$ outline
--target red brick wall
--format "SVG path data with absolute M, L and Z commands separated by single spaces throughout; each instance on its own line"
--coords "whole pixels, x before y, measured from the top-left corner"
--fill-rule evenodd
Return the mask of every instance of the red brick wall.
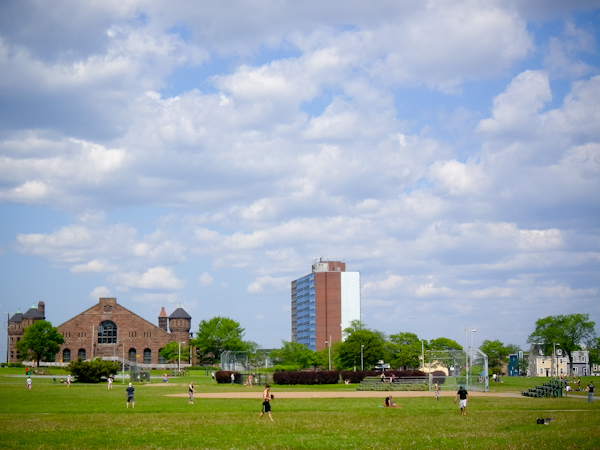
M 99 303 L 57 327 L 59 331 L 64 337 L 65 341 L 56 357 L 57 362 L 61 361 L 64 349 L 68 348 L 71 352 L 71 360 L 76 360 L 79 349 L 86 349 L 86 359 L 107 356 L 123 356 L 123 343 L 111 344 L 98 344 L 97 329 L 101 322 L 108 319 L 117 325 L 117 340 L 124 340 L 124 350 L 126 360 L 130 349 L 135 349 L 139 358 L 136 358 L 138 363 L 143 363 L 143 354 L 145 349 L 151 349 L 151 364 L 158 364 L 158 352 L 165 345 L 175 340 L 189 343 L 189 334 L 179 332 L 176 337 L 159 328 L 118 304 L 115 298 L 100 298 Z
M 315 274 L 315 306 L 316 350 L 318 351 L 327 347 L 326 341 L 329 341 L 331 335 L 332 342 L 341 340 L 341 272 L 320 272 Z

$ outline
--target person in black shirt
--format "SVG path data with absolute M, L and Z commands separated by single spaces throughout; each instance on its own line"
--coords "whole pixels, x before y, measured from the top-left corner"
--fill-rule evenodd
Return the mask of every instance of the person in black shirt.
M 466 410 L 468 399 L 468 392 L 466 391 L 462 385 L 461 385 L 459 389 L 455 398 L 455 403 L 460 398 L 459 406 L 461 411 L 461 415 L 466 415 Z
M 126 404 L 128 409 L 129 405 L 129 403 L 131 403 L 133 408 L 135 407 L 134 398 L 134 388 L 132 387 L 132 383 L 129 383 L 129 385 L 126 389 L 126 394 L 127 400 Z
M 594 391 L 594 386 L 593 382 L 589 382 L 591 383 L 587 386 L 586 390 L 588 393 L 588 403 L 593 403 Z

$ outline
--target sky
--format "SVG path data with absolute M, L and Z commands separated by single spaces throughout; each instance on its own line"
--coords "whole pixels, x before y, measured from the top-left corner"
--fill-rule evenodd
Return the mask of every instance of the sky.
M 346 262 L 347 270 L 361 272 L 362 322 L 389 335 L 409 331 L 424 340 L 446 337 L 461 343 L 497 339 L 524 347 L 537 319 L 550 315 L 586 313 L 600 326 L 600 1 L 571 0 L 341 1 L 233 0 L 229 1 L 133 0 L 77 1 L 3 0 L 0 11 L 0 312 L 14 314 L 44 300 L 47 320 L 56 326 L 97 303 L 99 297 L 117 297 L 117 302 L 155 324 L 162 306 L 169 314 L 180 305 L 192 316 L 192 332 L 213 316 L 231 317 L 245 329 L 245 338 L 271 349 L 291 338 L 290 282 L 310 273 L 314 257 Z M 6 339 L 0 339 L 0 359 L 6 358 Z

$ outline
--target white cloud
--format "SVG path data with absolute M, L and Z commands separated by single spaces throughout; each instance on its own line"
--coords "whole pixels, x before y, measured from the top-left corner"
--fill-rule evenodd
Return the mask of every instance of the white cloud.
M 254 281 L 247 287 L 247 292 L 251 294 L 257 294 L 274 291 L 284 291 L 290 288 L 290 279 L 286 277 L 275 277 L 265 276 L 263 277 L 259 277 Z
M 563 33 L 560 37 L 552 37 L 549 41 L 544 60 L 544 64 L 551 74 L 557 77 L 574 78 L 578 78 L 589 73 L 595 73 L 599 70 L 577 58 L 579 52 L 596 53 L 596 43 L 593 34 L 583 29 L 577 28 L 573 21 L 567 21 L 565 25 L 565 29 Z
M 185 284 L 183 280 L 177 279 L 172 268 L 164 267 L 154 267 L 142 274 L 136 272 L 122 273 L 115 274 L 110 277 L 111 281 L 121 288 L 159 289 L 182 289 Z
M 103 260 L 99 260 L 95 259 L 85 264 L 79 264 L 72 267 L 71 270 L 72 273 L 78 273 L 97 272 L 95 273 L 104 272 L 111 272 L 117 270 L 117 266 L 108 264 L 108 262 Z
M 489 133 L 499 133 L 520 138 L 534 134 L 542 124 L 538 114 L 543 107 L 552 97 L 547 73 L 537 71 L 527 70 L 516 77 L 507 88 L 505 92 L 499 95 L 493 101 L 492 118 L 482 120 L 478 127 L 478 131 Z
M 104 286 L 98 286 L 92 290 L 88 296 L 90 300 L 90 301 L 97 302 L 99 298 L 108 298 L 112 297 L 112 295 L 110 289 Z
M 214 279 L 209 273 L 205 272 L 204 273 L 200 275 L 199 280 L 200 286 L 203 287 L 209 286 L 213 284 L 214 280 Z
M 179 297 L 177 293 L 143 293 L 145 294 L 135 295 L 132 297 L 132 301 L 136 303 L 154 304 L 158 305 L 171 304 L 177 303 L 179 301 Z

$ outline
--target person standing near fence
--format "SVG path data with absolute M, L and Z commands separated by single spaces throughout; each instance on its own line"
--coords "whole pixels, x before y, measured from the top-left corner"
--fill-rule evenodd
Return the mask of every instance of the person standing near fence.
M 437 401 L 439 401 L 439 391 L 440 391 L 438 383 L 436 382 L 434 386 L 435 392 L 435 396 Z

